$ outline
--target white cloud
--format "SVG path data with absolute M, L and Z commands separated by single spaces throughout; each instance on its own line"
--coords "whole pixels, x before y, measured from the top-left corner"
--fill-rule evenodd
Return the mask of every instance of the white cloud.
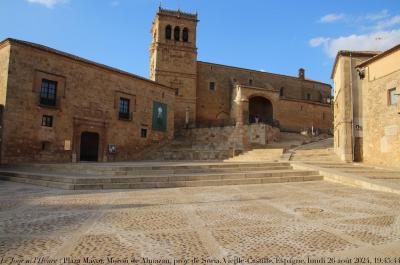
M 386 10 L 383 10 L 379 12 L 371 14 L 366 15 L 364 18 L 368 20 L 380 20 L 386 18 L 390 16 L 388 10 L 384 9 Z
M 339 14 L 331 13 L 333 14 L 328 14 L 320 18 L 319 22 L 324 23 L 330 23 L 340 20 L 344 19 L 345 15 L 343 14 Z
M 324 38 L 322 37 L 313 39 L 323 39 L 323 41 L 314 41 L 312 46 L 312 40 L 310 40 L 310 46 L 315 47 L 322 46 L 324 47 L 324 51 L 331 57 L 334 58 L 339 50 L 378 50 L 383 51 L 388 49 L 400 43 L 400 28 L 399 30 L 385 31 L 373 32 L 373 33 L 357 35 L 355 34 L 347 36 L 343 36 L 338 38 Z
M 321 37 L 316 37 L 318 38 L 314 38 L 309 41 L 310 46 L 313 47 L 317 47 L 329 41 L 329 38 Z
M 389 18 L 391 19 L 383 20 L 379 21 L 374 28 L 378 30 L 382 30 L 388 28 L 390 28 L 399 24 L 400 24 L 400 15 L 399 15 Z
M 48 8 L 53 8 L 55 5 L 67 3 L 70 0 L 26 0 L 30 3 L 39 4 L 44 6 Z

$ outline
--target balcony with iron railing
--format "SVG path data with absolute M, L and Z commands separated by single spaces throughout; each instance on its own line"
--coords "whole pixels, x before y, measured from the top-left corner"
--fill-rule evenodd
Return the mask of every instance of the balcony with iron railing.
M 124 120 L 128 121 L 132 120 L 132 112 L 119 112 L 118 115 L 119 120 Z
M 58 98 L 57 98 L 39 97 L 39 106 L 44 107 L 54 108 L 58 108 L 60 103 L 60 99 Z

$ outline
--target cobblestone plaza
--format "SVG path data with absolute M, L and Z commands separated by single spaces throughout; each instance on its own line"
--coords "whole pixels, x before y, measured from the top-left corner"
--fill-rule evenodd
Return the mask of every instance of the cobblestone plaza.
M 400 246 L 400 195 L 354 188 L 326 181 L 313 182 L 255 185 L 139 190 L 73 191 L 58 190 L 10 182 L 0 182 L 0 255 L 5 263 L 15 260 L 30 260 L 43 256 L 43 263 L 51 263 L 51 258 L 60 263 L 99 263 L 112 264 L 125 259 L 139 263 L 166 263 L 179 259 L 188 259 L 190 263 L 214 263 L 228 261 L 239 263 L 268 263 L 268 259 L 294 258 L 308 262 L 319 259 L 338 259 L 352 258 L 354 262 L 357 257 L 369 258 L 373 264 L 377 258 L 398 258 Z

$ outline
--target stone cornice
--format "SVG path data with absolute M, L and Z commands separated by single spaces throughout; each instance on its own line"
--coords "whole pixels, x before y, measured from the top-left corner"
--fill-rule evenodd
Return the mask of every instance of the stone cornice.
M 258 87 L 254 86 L 244 85 L 239 84 L 238 86 L 242 88 L 254 90 L 264 91 L 268 91 L 272 92 L 277 93 L 280 91 L 276 89 L 271 86 L 270 88 L 264 87 Z
M 157 15 L 162 16 L 168 16 L 176 18 L 180 18 L 189 20 L 197 22 L 199 21 L 197 13 L 195 14 L 184 12 L 180 11 L 179 9 L 177 10 L 172 10 L 166 9 L 159 7 L 157 14 Z
M 319 102 L 306 100 L 301 99 L 297 99 L 281 97 L 280 96 L 279 100 L 291 101 L 303 103 L 309 104 L 318 105 L 326 107 L 331 107 L 331 104 L 327 103 L 323 103 Z
M 197 74 L 193 74 L 185 73 L 170 71 L 155 69 L 155 72 L 157 72 L 157 74 L 161 74 L 173 76 L 179 75 L 179 77 L 184 77 L 193 79 L 197 79 Z
M 314 80 L 308 79 L 301 79 L 297 77 L 280 74 L 273 73 L 261 71 L 250 69 L 233 66 L 231 66 L 220 64 L 207 62 L 201 61 L 197 61 L 197 63 L 208 65 L 213 65 L 217 66 L 231 69 L 235 69 L 245 71 L 252 72 L 260 74 L 276 76 L 282 78 L 284 78 L 297 81 L 299 82 L 303 82 L 314 83 L 323 85 L 328 86 L 331 88 L 331 85 L 330 84 Z

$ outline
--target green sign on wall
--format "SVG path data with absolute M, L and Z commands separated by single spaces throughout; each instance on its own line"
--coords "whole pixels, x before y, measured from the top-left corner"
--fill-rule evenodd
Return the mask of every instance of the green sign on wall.
M 165 132 L 167 128 L 167 106 L 166 104 L 154 101 L 153 104 L 153 112 L 152 125 L 152 129 L 157 131 L 161 131 Z

